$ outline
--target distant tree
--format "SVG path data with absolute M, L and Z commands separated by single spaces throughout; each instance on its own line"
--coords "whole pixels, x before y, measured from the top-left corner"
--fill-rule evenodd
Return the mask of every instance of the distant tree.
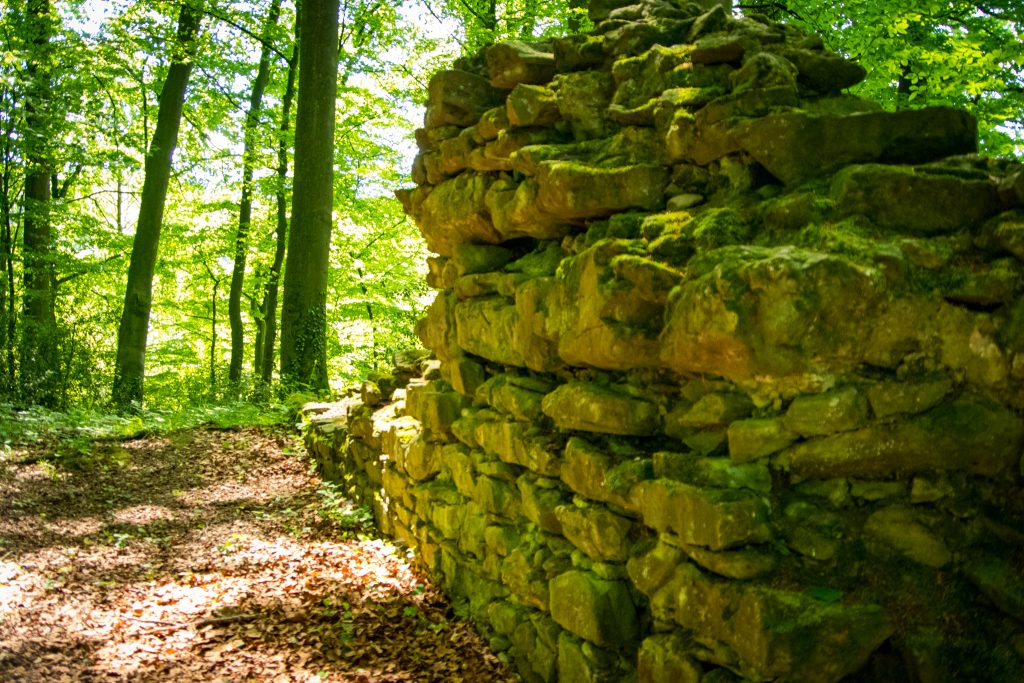
M 280 12 L 280 0 L 272 0 L 263 29 L 261 54 L 256 78 L 253 82 L 244 123 L 242 184 L 238 223 L 229 296 L 229 316 L 231 335 L 231 352 L 229 368 L 229 382 L 236 385 L 242 377 L 244 345 L 244 330 L 242 316 L 242 296 L 248 248 L 248 240 L 252 218 L 254 161 L 258 145 L 257 137 L 263 105 L 263 98 L 270 76 L 272 49 L 272 30 L 276 26 Z
M 26 0 L 24 25 L 27 53 L 23 140 L 24 177 L 23 250 L 24 258 L 22 328 L 19 349 L 21 394 L 27 401 L 53 407 L 58 399 L 56 389 L 59 367 L 55 305 L 55 249 L 54 230 L 51 220 L 51 179 L 54 174 L 54 104 L 57 100 L 51 93 L 54 64 L 52 40 L 55 30 L 56 16 L 48 0 Z
M 180 8 L 174 53 L 160 94 L 157 123 L 145 162 L 145 179 L 143 184 L 138 222 L 130 259 L 124 304 L 119 328 L 115 371 L 112 395 L 113 404 L 122 411 L 142 402 L 146 349 L 152 300 L 153 280 L 173 156 L 177 143 L 187 87 L 197 48 L 197 39 L 202 16 L 202 2 L 184 2 Z

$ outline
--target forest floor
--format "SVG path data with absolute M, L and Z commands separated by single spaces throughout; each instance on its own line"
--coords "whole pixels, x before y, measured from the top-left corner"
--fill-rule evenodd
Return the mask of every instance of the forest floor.
M 287 447 L 291 437 L 257 429 L 223 431 L 198 429 L 104 445 L 88 469 L 76 472 L 57 469 L 25 450 L 0 453 L 0 680 L 5 681 L 512 681 L 517 679 L 490 653 L 470 626 L 457 618 L 437 590 L 410 566 L 404 552 L 384 540 L 343 528 L 337 516 L 325 515 L 325 500 L 302 458 Z

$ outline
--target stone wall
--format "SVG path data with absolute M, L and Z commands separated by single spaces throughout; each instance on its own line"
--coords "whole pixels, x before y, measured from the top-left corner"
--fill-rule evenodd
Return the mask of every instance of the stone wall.
M 437 358 L 388 405 L 371 385 L 360 400 L 318 418 L 310 443 L 326 474 L 348 482 L 353 494 L 372 504 L 383 530 L 403 540 L 528 681 L 1024 681 L 1024 496 L 1021 489 L 1024 436 L 1024 171 L 1019 164 L 976 157 L 975 121 L 965 112 L 937 107 L 892 113 L 843 92 L 864 77 L 863 69 L 823 50 L 821 41 L 783 25 L 733 15 L 718 2 L 596 0 L 589 9 L 597 30 L 540 44 L 499 43 L 433 77 L 413 177 L 418 186 L 399 195 L 431 247 L 430 284 L 440 291 L 418 333 Z

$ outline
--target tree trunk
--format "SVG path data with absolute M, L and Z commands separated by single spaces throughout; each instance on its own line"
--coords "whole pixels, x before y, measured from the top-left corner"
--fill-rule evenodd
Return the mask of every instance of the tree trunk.
M 236 386 L 241 378 L 244 348 L 244 333 L 241 303 L 246 263 L 252 208 L 252 190 L 254 170 L 253 156 L 258 143 L 256 136 L 262 109 L 262 100 L 270 75 L 272 29 L 277 24 L 280 8 L 280 0 L 273 0 L 266 21 L 262 35 L 263 44 L 257 75 L 252 87 L 245 121 L 242 184 L 238 228 L 235 243 L 235 252 L 229 294 L 229 315 L 231 334 L 231 355 L 229 367 L 229 382 Z
M 339 0 L 303 0 L 300 24 L 300 59 L 302 66 L 298 91 L 292 224 L 289 237 L 284 283 L 281 334 L 281 377 L 285 384 L 305 386 L 322 391 L 328 390 L 326 359 L 326 306 L 333 197 L 334 116 L 337 84 Z
M 287 190 L 290 114 L 294 97 L 299 57 L 298 26 L 296 26 L 296 39 L 289 64 L 286 88 L 282 105 L 278 153 L 276 202 L 277 210 L 276 242 L 273 263 L 267 278 L 261 305 L 262 325 L 258 333 L 256 366 L 258 374 L 265 383 L 270 383 L 273 374 L 277 325 L 277 307 L 280 276 L 287 247 L 288 231 L 288 195 Z
M 174 150 L 177 142 L 187 85 L 191 71 L 202 14 L 200 4 L 183 4 L 178 21 L 177 40 L 178 44 L 159 98 L 157 123 L 145 164 L 145 174 L 136 233 L 129 265 L 125 299 L 118 335 L 118 343 L 112 399 L 115 407 L 122 411 L 142 402 L 146 344 L 152 300 L 152 288 L 161 227 Z
M 21 370 L 20 385 L 23 400 L 52 407 L 57 403 L 56 385 L 59 377 L 55 301 L 55 243 L 50 217 L 52 160 L 50 147 L 53 134 L 47 130 L 53 113 L 45 110 L 44 103 L 50 100 L 52 62 L 50 44 L 54 29 L 49 0 L 29 0 L 26 5 L 32 45 L 30 61 L 27 66 L 28 86 L 26 94 L 24 142 L 25 175 L 23 231 L 23 310 L 19 357 Z
M 3 169 L 0 178 L 0 394 L 7 395 L 13 394 L 14 388 L 14 338 L 9 329 L 14 317 L 14 311 L 10 309 L 13 301 L 13 233 L 11 208 L 14 200 L 12 183 L 13 167 L 13 121 L 8 114 L 4 114 L 4 140 L 2 153 Z M 3 88 L 0 92 L 0 112 L 11 112 L 9 92 Z

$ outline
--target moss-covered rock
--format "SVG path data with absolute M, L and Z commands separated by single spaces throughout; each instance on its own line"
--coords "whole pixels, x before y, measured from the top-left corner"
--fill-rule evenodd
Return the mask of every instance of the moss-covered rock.
M 623 435 L 650 436 L 660 432 L 662 423 L 658 405 L 649 401 L 633 398 L 598 384 L 581 382 L 571 382 L 561 386 L 543 398 L 542 407 L 544 414 L 551 418 L 560 429 Z
M 641 513 L 644 523 L 658 531 L 674 533 L 685 543 L 720 550 L 748 543 L 761 543 L 770 540 L 772 535 L 769 525 L 769 507 L 765 498 L 746 491 L 700 487 L 667 479 L 639 482 L 632 492 Z
M 843 477 L 879 477 L 902 476 L 932 470 L 963 470 L 986 476 L 995 476 L 1016 466 L 1024 439 L 1024 422 L 1011 411 L 1000 405 L 976 396 L 963 396 L 924 413 L 893 424 L 876 423 L 862 429 L 813 440 L 793 446 L 776 457 L 779 464 L 802 477 L 828 478 Z
M 636 610 L 626 582 L 602 580 L 590 573 L 581 571 L 569 571 L 551 580 L 551 618 L 565 629 L 595 644 L 613 648 L 627 647 L 637 641 L 640 633 Z
M 484 57 L 487 65 L 491 85 L 497 88 L 511 89 L 520 84 L 541 84 L 549 82 L 555 74 L 555 61 L 554 54 L 540 45 L 514 41 L 507 41 L 490 46 L 484 50 Z

